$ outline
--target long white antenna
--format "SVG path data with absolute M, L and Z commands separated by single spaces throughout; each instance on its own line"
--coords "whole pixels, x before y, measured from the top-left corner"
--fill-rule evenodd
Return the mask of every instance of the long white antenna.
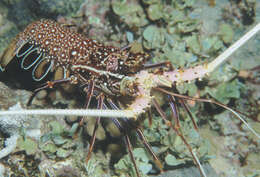
M 39 109 L 35 110 L 14 110 L 4 111 L 0 111 L 0 116 L 9 115 L 53 115 L 58 116 L 58 115 L 77 116 L 84 116 L 103 117 L 109 118 L 114 117 L 112 118 L 117 117 L 134 118 L 134 114 L 133 111 L 127 110 L 106 110 L 88 109 Z
M 252 37 L 258 32 L 260 31 L 260 23 L 258 23 L 254 28 L 249 31 L 237 41 L 226 50 L 222 53 L 210 63 L 208 65 L 208 72 L 212 72 L 214 70 L 220 65 L 227 60 L 229 56 L 230 56 L 240 47 L 244 44 Z

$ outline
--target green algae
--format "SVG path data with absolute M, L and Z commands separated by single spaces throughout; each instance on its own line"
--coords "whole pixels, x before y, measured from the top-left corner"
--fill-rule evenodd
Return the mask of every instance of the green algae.
M 37 152 L 38 148 L 37 143 L 33 140 L 29 138 L 24 138 L 26 139 L 20 138 L 19 137 L 17 144 L 18 150 L 21 151 L 25 151 L 27 155 L 33 155 Z
M 225 43 L 231 43 L 233 39 L 234 35 L 234 32 L 232 28 L 229 24 L 222 24 L 221 26 L 220 24 L 219 34 L 224 42 Z

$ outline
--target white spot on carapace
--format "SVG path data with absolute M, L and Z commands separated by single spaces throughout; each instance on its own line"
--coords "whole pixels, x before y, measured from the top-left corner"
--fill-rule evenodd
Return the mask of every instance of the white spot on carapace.
M 73 50 L 72 52 L 71 50 L 71 55 L 74 56 L 77 54 L 77 51 Z

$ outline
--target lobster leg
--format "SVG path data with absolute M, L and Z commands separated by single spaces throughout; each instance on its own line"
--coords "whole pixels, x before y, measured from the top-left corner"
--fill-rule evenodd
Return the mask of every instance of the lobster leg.
M 165 114 L 161 108 L 160 107 L 158 103 L 154 98 L 153 100 L 153 104 L 155 107 L 157 111 L 168 126 L 173 128 L 173 129 L 176 133 L 181 139 L 188 149 L 194 160 L 194 161 L 200 172 L 201 176 L 206 177 L 206 176 L 205 172 L 200 163 L 199 160 L 196 155 L 193 151 L 190 145 L 185 138 L 181 131 L 180 127 L 176 128 L 178 127 L 173 126 L 171 122 L 169 120 L 168 121 L 166 116 Z M 176 110 L 172 110 L 173 113 Z M 173 104 L 175 103 L 170 103 Z
M 170 100 L 169 104 L 171 108 L 172 116 L 174 119 L 175 124 L 174 125 L 175 129 L 179 129 L 180 127 L 179 112 L 176 102 L 174 101 L 174 97 L 168 96 Z
M 67 78 L 63 79 L 51 81 L 48 81 L 40 87 L 34 90 L 32 95 L 30 97 L 27 103 L 27 106 L 30 106 L 34 98 L 38 92 L 45 89 L 52 88 L 54 87 L 54 85 L 65 83 L 71 81 Z
M 86 92 L 87 92 L 86 102 L 84 107 L 86 108 L 84 109 L 88 109 L 89 107 L 89 105 L 91 101 L 91 99 L 93 95 L 95 84 L 93 80 L 91 80 L 88 86 L 88 88 Z
M 111 118 L 114 123 L 120 131 L 120 132 L 124 133 L 124 137 L 125 143 L 127 146 L 129 152 L 130 158 L 134 166 L 137 177 L 141 177 L 138 169 L 137 166 L 136 162 L 134 158 L 133 151 L 129 136 L 127 135 L 126 131 L 118 120 L 119 119 Z
M 152 102 L 152 103 L 155 107 L 157 111 L 160 115 L 161 117 L 164 121 L 167 126 L 171 127 L 172 125 L 172 124 L 168 119 L 167 121 L 167 117 L 163 110 L 160 108 L 159 103 L 155 100 L 157 99 L 153 99 Z
M 151 108 L 149 108 L 148 111 L 148 115 L 149 127 L 153 126 L 152 125 L 152 115 Z
M 230 108 L 224 104 L 221 103 L 211 99 L 196 98 L 187 96 L 174 93 L 171 92 L 161 88 L 154 88 L 154 89 L 162 92 L 167 94 L 168 95 L 176 96 L 176 97 L 184 99 L 198 101 L 202 102 L 211 103 L 219 106 L 225 109 L 230 111 L 235 117 L 245 124 L 248 129 L 259 139 L 260 139 L 260 135 L 243 119 L 239 114 L 243 115 L 247 117 L 251 117 L 237 110 L 234 110 Z
M 89 107 L 89 105 L 91 101 L 93 95 L 95 84 L 93 80 L 91 80 L 88 86 L 88 89 L 85 91 L 87 92 L 86 101 L 84 107 L 86 109 L 90 108 Z M 83 123 L 84 117 L 82 117 L 79 124 L 82 125 L 83 125 Z
M 136 173 L 138 177 L 140 177 L 140 176 L 136 163 L 134 158 L 132 146 L 128 135 L 127 134 L 124 136 L 127 147 L 130 155 L 131 161 L 133 162 Z
M 119 119 L 112 118 L 112 120 L 117 127 L 120 131 L 121 132 L 124 134 L 124 139 L 127 146 L 129 152 L 130 158 L 134 166 L 136 173 L 137 176 L 140 177 L 140 174 L 136 164 L 136 162 L 134 158 L 133 151 L 129 136 L 128 136 L 127 132 L 128 132 L 121 124 L 118 120 Z M 110 99 L 107 100 L 110 105 L 113 109 L 119 109 L 114 102 Z M 128 119 L 124 119 L 125 118 L 121 119 L 126 121 L 124 122 L 127 123 Z
M 184 101 L 183 99 L 179 99 L 180 102 L 183 108 L 185 109 L 189 116 L 192 121 L 194 127 L 196 131 L 198 131 L 198 127 L 194 117 L 193 116 L 188 106 Z
M 95 125 L 91 139 L 88 153 L 86 158 L 86 162 L 87 164 L 91 156 L 91 152 L 92 153 L 96 138 L 96 135 L 97 129 L 99 125 L 100 121 L 100 117 L 99 116 L 96 120 Z M 103 106 L 104 96 L 103 94 L 100 94 L 98 100 L 98 105 L 97 109 L 102 109 Z
M 126 119 L 122 118 L 121 120 L 125 122 L 126 123 L 126 127 L 130 127 L 129 126 L 133 128 L 136 128 L 136 132 L 138 136 L 138 137 L 142 142 L 144 145 L 146 149 L 152 156 L 155 162 L 155 163 L 162 173 L 163 171 L 163 166 L 159 159 L 156 155 L 147 141 L 144 135 L 143 134 L 142 130 L 134 125 L 128 120 L 130 119 Z M 113 109 L 119 109 L 113 102 L 113 101 L 109 99 L 108 101 Z M 121 132 L 124 132 L 127 136 L 127 132 L 124 127 L 120 128 L 119 128 Z M 134 164 L 135 164 L 134 159 L 132 160 Z M 130 147 L 128 147 L 129 151 L 130 153 Z M 117 119 L 115 120 L 119 121 Z M 120 122 L 116 123 L 118 124 Z M 130 158 L 132 159 L 132 157 Z M 130 155 L 131 157 L 131 154 Z
M 183 99 L 179 98 L 178 100 L 182 106 L 188 114 L 190 118 L 192 121 L 194 127 L 196 131 L 198 131 L 198 127 L 194 117 L 193 116 L 188 106 L 184 101 Z M 169 99 L 170 99 L 170 103 L 168 104 L 170 104 L 173 116 L 174 117 L 178 116 L 178 113 L 176 112 L 177 110 L 177 106 L 174 100 L 175 98 L 172 96 L 168 95 Z M 178 117 L 176 120 L 175 118 L 176 123 L 178 126 L 179 128 L 180 126 Z
M 140 138 L 146 149 L 152 156 L 154 160 L 156 165 L 157 165 L 158 168 L 159 166 L 160 171 L 163 172 L 163 166 L 162 164 L 156 155 L 147 141 L 144 135 L 143 136 L 143 132 L 142 131 L 139 127 L 136 131 L 138 135 L 139 139 Z
M 134 165 L 135 170 L 138 177 L 140 177 L 140 174 L 137 167 L 133 154 L 132 147 L 129 137 L 126 132 L 127 132 L 121 124 L 118 119 L 114 118 L 111 118 L 111 119 L 116 126 L 120 131 L 121 132 L 124 134 L 124 139 L 128 149 L 130 156 L 130 158 L 132 162 Z M 113 109 L 119 109 L 114 103 L 111 99 L 107 99 L 107 100 L 109 104 L 112 108 Z M 108 108 L 104 102 L 103 105 L 104 109 L 108 109 Z
M 93 80 L 90 80 L 90 82 L 87 87 L 87 89 L 85 86 L 84 91 L 87 93 L 86 100 L 84 107 L 86 109 L 88 109 L 92 98 L 93 96 L 93 95 L 95 84 Z M 80 128 L 82 128 L 84 124 L 84 117 L 85 119 L 84 115 L 83 118 L 82 116 L 79 122 L 79 125 L 78 129 L 75 133 L 73 137 L 75 138 L 77 137 L 77 131 L 78 132 L 79 132 Z

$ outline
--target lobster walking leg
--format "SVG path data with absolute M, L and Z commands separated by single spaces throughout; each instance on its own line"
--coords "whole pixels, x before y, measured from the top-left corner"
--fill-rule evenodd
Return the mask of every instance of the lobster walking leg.
M 170 104 L 172 116 L 174 120 L 174 127 L 175 129 L 179 129 L 180 127 L 179 112 L 176 102 L 174 101 L 174 97 L 170 96 L 168 96 L 170 100 L 169 102 L 169 106 Z
M 163 166 L 159 159 L 156 155 L 147 141 L 144 135 L 143 134 L 142 130 L 141 130 L 139 127 L 136 131 L 139 138 L 140 138 L 146 149 L 152 156 L 155 163 L 160 170 L 162 173 L 163 171 Z
M 30 106 L 34 98 L 39 91 L 50 88 L 53 88 L 54 86 L 55 85 L 69 82 L 71 80 L 67 78 L 65 79 L 56 80 L 52 81 L 48 81 L 40 87 L 34 90 L 32 95 L 30 97 L 27 103 L 27 106 Z
M 200 172 L 201 176 L 206 177 L 205 171 L 204 170 L 201 165 L 201 164 L 198 159 L 196 155 L 192 149 L 190 145 L 185 138 L 181 131 L 180 127 L 174 126 L 172 124 L 168 119 L 167 121 L 167 118 L 165 114 L 161 108 L 160 107 L 158 103 L 155 99 L 153 99 L 153 103 L 157 111 L 165 122 L 167 126 L 171 127 L 181 139 L 188 149 L 193 158 L 194 161 Z M 176 110 L 172 110 L 173 113 Z M 173 104 L 175 103 L 170 103 Z
M 91 80 L 89 85 L 88 86 L 87 94 L 85 106 L 84 105 L 85 109 L 88 109 L 93 95 L 95 84 L 93 80 Z
M 86 158 L 86 162 L 87 164 L 91 156 L 91 152 L 92 153 L 96 138 L 96 135 L 97 129 L 100 123 L 100 118 L 99 116 L 96 120 L 94 128 L 91 139 L 88 153 Z M 100 94 L 98 100 L 98 105 L 97 109 L 102 109 L 103 107 L 104 95 L 102 94 Z
M 200 101 L 201 102 L 211 103 L 219 106 L 225 109 L 230 111 L 234 116 L 235 114 L 235 117 L 245 124 L 248 129 L 257 137 L 260 139 L 260 136 L 244 119 L 238 114 L 245 115 L 246 117 L 250 117 L 238 111 L 235 111 L 224 104 L 221 103 L 211 99 L 196 98 L 187 96 L 174 93 L 171 92 L 161 88 L 155 88 L 154 89 L 163 92 L 161 93 L 166 93 L 166 94 L 174 96 L 188 100 Z
M 188 106 L 184 101 L 183 99 L 178 99 L 184 109 L 185 109 L 189 116 L 192 121 L 194 127 L 197 132 L 198 130 L 198 126 L 196 122 L 194 117 L 193 116 Z M 173 98 L 173 96 L 169 96 L 172 98 Z
M 125 140 L 129 153 L 132 163 L 133 162 L 136 173 L 138 177 L 140 177 L 140 174 L 135 161 L 135 158 L 134 158 L 132 146 L 128 135 L 127 134 L 124 136 Z
M 135 157 L 134 159 L 132 147 L 128 133 L 127 129 L 126 128 L 128 127 L 123 127 L 119 121 L 118 119 L 112 118 L 112 120 L 117 127 L 124 135 L 125 145 L 126 143 L 129 152 L 130 158 L 134 166 L 136 173 L 137 176 L 140 177 L 140 174 L 136 164 Z M 108 102 L 112 108 L 113 109 L 119 110 L 117 109 L 119 109 L 116 105 L 111 99 L 107 99 Z M 124 118 L 121 119 L 124 120 Z
M 95 84 L 93 80 L 91 80 L 88 86 L 88 89 L 83 91 L 86 91 L 87 95 L 86 97 L 86 101 L 84 107 L 86 109 L 88 109 L 93 95 Z M 84 125 L 83 124 L 84 117 L 82 117 L 80 121 L 80 125 Z
M 129 138 L 128 137 L 128 131 L 126 131 L 130 128 L 132 128 L 136 129 L 136 134 L 137 132 L 138 137 L 144 145 L 146 149 L 151 155 L 153 158 L 155 163 L 162 173 L 163 171 L 163 166 L 159 159 L 156 155 L 147 141 L 144 135 L 143 134 L 142 130 L 134 125 L 133 124 L 129 119 L 122 118 L 121 120 L 125 123 L 126 126 L 124 127 L 118 125 L 120 124 L 119 121 L 116 119 L 114 120 L 115 124 L 116 124 L 120 131 L 124 133 L 125 137 L 126 144 L 128 148 L 130 155 L 130 157 L 133 162 L 134 166 L 136 166 L 135 164 L 136 164 L 134 159 L 131 154 L 132 148 L 129 140 L 129 142 L 128 143 Z M 119 109 L 114 103 L 111 99 L 108 99 L 109 104 L 110 104 L 113 109 Z M 135 167 L 137 172 L 138 172 L 138 169 Z

